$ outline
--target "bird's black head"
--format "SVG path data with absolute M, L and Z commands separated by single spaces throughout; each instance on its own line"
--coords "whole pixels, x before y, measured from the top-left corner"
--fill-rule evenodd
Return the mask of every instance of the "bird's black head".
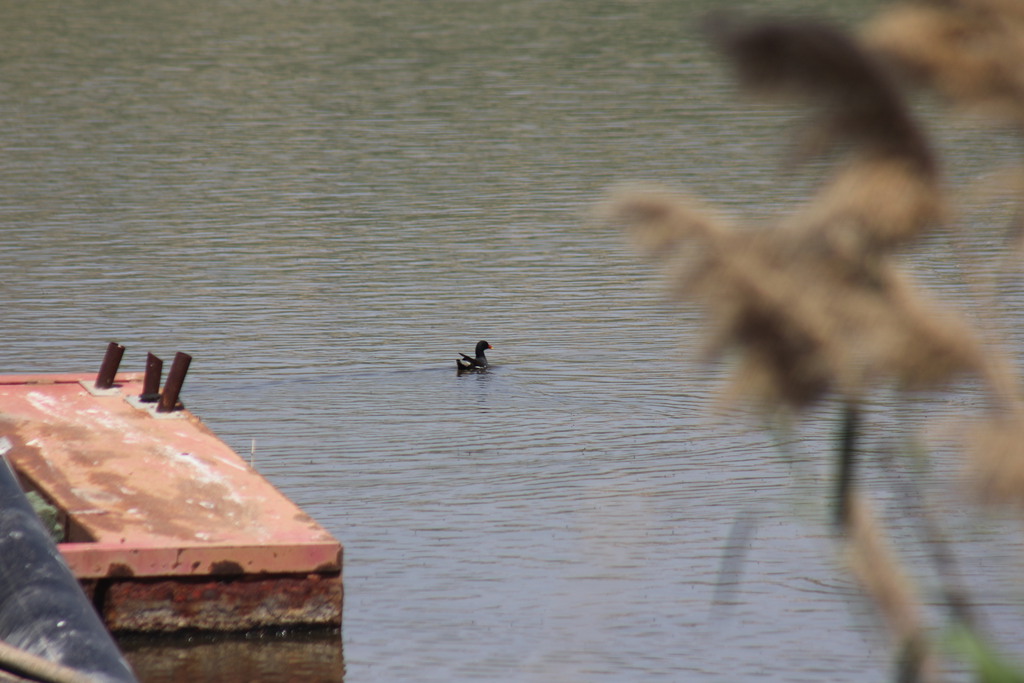
M 482 354 L 485 350 L 494 348 L 486 341 L 482 340 L 477 343 L 476 348 L 476 354 L 478 355 Z

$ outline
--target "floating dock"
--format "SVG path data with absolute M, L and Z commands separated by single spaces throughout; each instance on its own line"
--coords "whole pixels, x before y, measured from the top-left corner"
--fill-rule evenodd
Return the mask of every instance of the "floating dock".
M 264 628 L 341 626 L 343 594 L 341 544 L 222 442 L 197 417 L 174 403 L 143 401 L 140 397 L 152 392 L 152 376 L 112 371 L 102 383 L 93 375 L 0 375 L 0 453 L 11 463 L 25 492 L 36 492 L 57 510 L 57 525 L 64 536 L 58 548 L 111 631 L 171 631 L 185 629 L 236 631 Z

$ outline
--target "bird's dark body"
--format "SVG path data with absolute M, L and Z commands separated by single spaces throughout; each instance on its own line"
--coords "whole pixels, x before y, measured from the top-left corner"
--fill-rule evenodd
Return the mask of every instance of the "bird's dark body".
M 460 353 L 461 358 L 456 360 L 458 374 L 462 374 L 466 372 L 485 372 L 489 364 L 484 351 L 494 348 L 487 342 L 482 340 L 477 343 L 475 351 L 475 357 Z

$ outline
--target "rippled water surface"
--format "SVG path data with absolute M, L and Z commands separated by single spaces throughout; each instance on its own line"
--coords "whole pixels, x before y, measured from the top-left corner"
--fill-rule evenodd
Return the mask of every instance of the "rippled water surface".
M 141 370 L 146 351 L 195 355 L 183 398 L 227 443 L 247 455 L 254 446 L 257 468 L 345 543 L 345 681 L 884 681 L 892 669 L 886 638 L 840 564 L 826 521 L 832 412 L 825 408 L 793 434 L 772 434 L 713 407 L 718 378 L 697 362 L 701 340 L 698 312 L 664 303 L 657 273 L 637 259 L 618 234 L 589 220 L 596 202 L 615 183 L 653 179 L 706 196 L 731 211 L 764 218 L 802 199 L 815 172 L 778 172 L 792 111 L 742 100 L 692 27 L 712 2 L 513 0 L 497 3 L 456 0 L 72 2 L 7 4 L 0 27 L 0 280 L 3 372 L 92 371 L 110 338 L 127 345 L 124 369 Z M 305 680 L 342 680 L 341 663 L 318 643 L 286 644 L 259 675 L 245 649 L 226 648 L 215 658 L 183 643 L 134 646 L 133 660 L 148 680 L 279 680 L 289 671 Z M 1002 522 L 969 512 L 956 519 L 970 574 L 997 634 L 1021 633 L 1019 546 Z M 890 451 L 926 417 L 951 411 L 943 402 L 904 405 L 879 396 L 870 414 L 875 450 Z M 913 266 L 944 294 L 971 306 L 959 266 L 949 267 L 950 244 L 939 240 Z M 1004 144 L 957 128 L 948 136 L 956 179 L 973 177 Z M 741 513 L 759 516 L 741 568 L 718 581 L 727 536 Z M 884 506 L 897 504 L 909 470 L 878 457 L 864 477 Z M 456 377 L 453 359 L 483 337 L 493 344 L 491 373 Z M 793 2 L 779 7 L 855 21 L 867 8 Z M 980 262 L 996 244 L 985 236 L 964 242 Z M 1020 322 L 1008 314 L 988 321 L 1011 340 Z M 974 404 L 966 393 L 953 398 L 955 408 Z M 1013 280 L 1002 294 L 1021 301 Z

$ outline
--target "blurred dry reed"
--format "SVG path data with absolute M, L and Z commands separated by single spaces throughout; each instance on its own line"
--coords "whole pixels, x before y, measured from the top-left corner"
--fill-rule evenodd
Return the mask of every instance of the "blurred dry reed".
M 851 497 L 850 529 L 843 549 L 847 563 L 865 594 L 873 601 L 887 626 L 895 646 L 901 654 L 899 680 L 911 680 L 927 683 L 939 680 L 941 668 L 939 661 L 929 642 L 923 617 L 924 609 L 918 596 L 918 590 L 901 565 L 882 527 L 865 498 L 855 492 Z
M 971 474 L 981 496 L 1024 505 L 1024 407 L 1015 373 L 1004 359 L 986 348 L 964 318 L 932 298 L 896 265 L 895 253 L 948 220 L 947 194 L 933 151 L 905 105 L 887 64 L 894 63 L 958 103 L 998 114 L 1024 128 L 1024 3 L 1007 0 L 963 0 L 898 7 L 886 13 L 866 32 L 872 53 L 843 31 L 813 21 L 741 20 L 718 14 L 705 25 L 716 47 L 728 57 L 741 84 L 754 92 L 798 100 L 812 112 L 799 147 L 803 155 L 839 150 L 837 165 L 800 210 L 766 227 L 735 225 L 695 199 L 656 188 L 627 188 L 614 192 L 602 209 L 604 220 L 625 226 L 642 252 L 666 265 L 675 298 L 700 304 L 708 321 L 703 353 L 709 360 L 731 355 L 737 360 L 726 395 L 772 411 L 783 406 L 799 412 L 831 395 L 845 405 L 839 443 L 838 508 L 847 560 L 860 585 L 881 612 L 902 654 L 900 680 L 931 681 L 939 677 L 939 664 L 925 628 L 918 596 L 866 501 L 853 489 L 853 465 L 860 426 L 858 405 L 882 384 L 908 391 L 941 389 L 966 376 L 978 382 L 988 398 L 985 421 L 971 434 Z M 965 593 L 950 584 L 945 591 L 954 623 L 968 621 Z
M 1024 127 L 1024 5 L 1013 0 L 951 0 L 942 2 L 900 3 L 879 14 L 866 28 L 864 35 L 868 45 L 900 68 L 905 76 L 934 90 L 961 109 Z
M 628 225 L 638 244 L 650 255 L 668 262 L 676 295 L 702 303 L 709 321 L 705 352 L 712 358 L 736 349 L 741 354 L 730 393 L 766 406 L 786 405 L 801 410 L 832 392 L 854 402 L 872 383 L 889 378 L 902 388 L 920 389 L 938 386 L 964 372 L 984 375 L 985 355 L 966 321 L 932 303 L 914 283 L 880 255 L 869 257 L 859 250 L 847 259 L 845 252 L 818 248 L 815 239 L 785 228 L 756 232 L 737 230 L 684 198 L 650 190 L 626 190 L 613 195 L 605 211 L 610 220 Z
M 1024 508 L 1024 412 L 1018 411 L 1005 414 L 990 416 L 975 426 L 969 436 L 968 456 L 966 466 L 970 484 L 977 499 L 986 504 L 1001 504 L 1014 506 L 1018 509 Z
M 848 145 L 843 161 L 802 210 L 765 229 L 737 228 L 693 200 L 662 191 L 634 189 L 614 193 L 604 210 L 607 220 L 626 225 L 640 247 L 651 256 L 668 263 L 677 296 L 703 304 L 710 322 L 705 351 L 713 357 L 737 350 L 739 359 L 729 395 L 753 399 L 755 404 L 803 409 L 831 393 L 853 403 L 882 380 L 913 390 L 938 387 L 963 374 L 989 378 L 986 355 L 968 323 L 928 299 L 914 282 L 894 266 L 889 254 L 944 220 L 945 206 L 933 155 L 882 68 L 843 32 L 811 22 L 736 23 L 719 17 L 710 23 L 716 44 L 733 60 L 742 82 L 758 89 L 793 94 L 812 101 L 818 109 L 813 128 L 819 141 Z
M 1018 134 L 1024 133 L 1024 3 L 1007 0 L 948 0 L 943 2 L 898 4 L 883 12 L 865 28 L 865 40 L 875 51 L 897 67 L 908 80 L 936 92 L 957 108 L 1013 126 Z M 972 429 L 969 438 L 967 466 L 974 492 L 983 501 L 1024 506 L 1024 414 L 1013 372 L 993 369 L 992 374 L 1000 381 L 998 409 Z M 1019 208 L 1009 234 L 1019 250 L 1024 245 L 1024 212 Z M 1024 191 L 1020 167 L 1012 173 L 1018 193 Z

